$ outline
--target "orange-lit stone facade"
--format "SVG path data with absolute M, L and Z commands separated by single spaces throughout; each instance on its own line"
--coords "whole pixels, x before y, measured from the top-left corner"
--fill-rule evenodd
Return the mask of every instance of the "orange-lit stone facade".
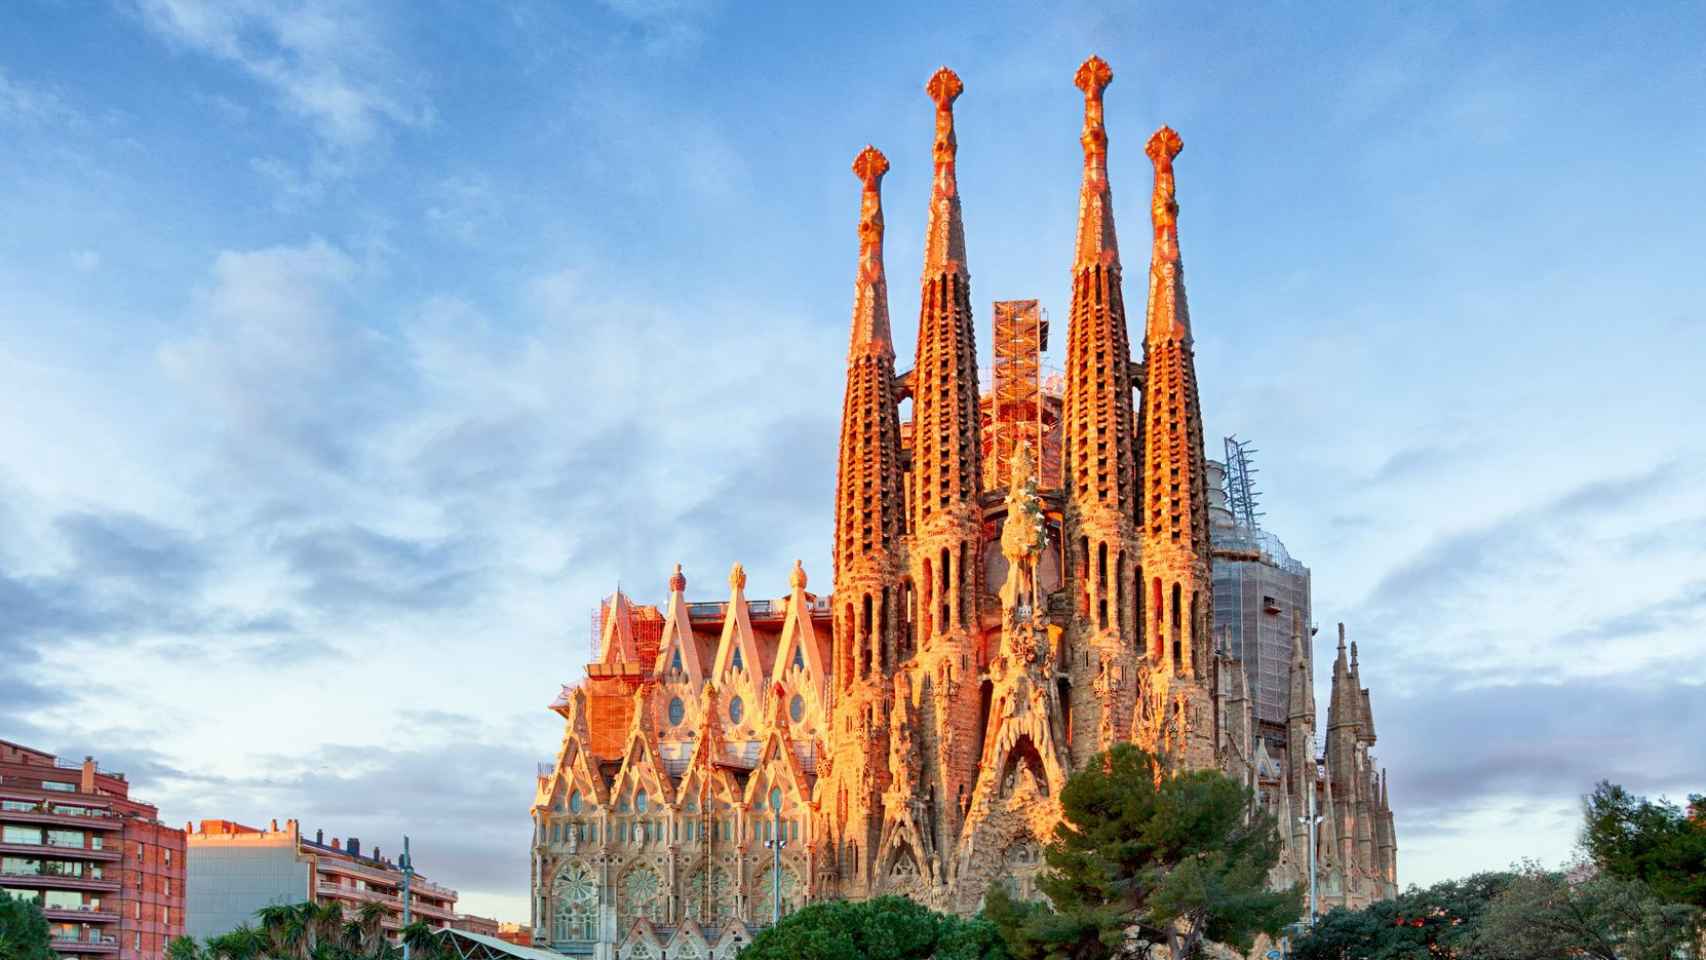
M 1093 57 L 1073 77 L 1084 98 L 1082 184 L 1064 377 L 1037 405 L 1040 452 L 1020 444 L 997 472 L 984 469 L 990 401 L 979 394 L 971 277 L 956 171 L 958 143 L 952 108 L 965 86 L 945 67 L 925 84 L 936 113 L 916 354 L 910 371 L 896 372 L 883 252 L 885 155 L 867 146 L 852 163 L 860 187 L 857 260 L 833 523 L 831 591 L 815 594 L 797 563 L 784 595 L 752 599 L 740 564 L 730 570 L 725 602 L 688 603 L 686 575 L 676 567 L 663 606 L 637 605 L 620 591 L 600 607 L 598 660 L 551 705 L 567 724 L 557 760 L 541 771 L 533 808 L 533 933 L 536 944 L 596 957 L 731 957 L 759 926 L 811 899 L 902 894 L 944 910 L 975 911 L 992 882 L 1032 896 L 1042 847 L 1060 816 L 1058 797 L 1069 773 L 1112 744 L 1133 740 L 1183 768 L 1219 767 L 1247 782 L 1288 825 L 1304 812 L 1310 781 L 1325 816 L 1321 861 L 1341 902 L 1366 902 L 1396 891 L 1396 849 L 1382 776 L 1374 774 L 1372 716 L 1352 658 L 1335 677 L 1336 733 L 1324 759 L 1315 758 L 1307 638 L 1296 641 L 1292 755 L 1275 757 L 1256 736 L 1241 667 L 1214 644 L 1203 433 L 1178 240 L 1173 164 L 1183 142 L 1167 127 L 1150 139 L 1154 228 L 1142 357 L 1130 355 L 1102 103 L 1113 71 Z M 1274 881 L 1289 883 L 1303 872 L 1305 835 L 1286 829 L 1287 852 Z
M 61 761 L 52 754 L 0 740 L 0 888 L 10 895 L 39 903 L 49 924 L 54 952 L 64 957 L 114 957 L 120 960 L 161 960 L 170 939 L 185 932 L 185 839 L 183 831 L 158 822 L 156 807 L 131 799 L 125 775 L 102 770 L 91 757 L 78 764 Z

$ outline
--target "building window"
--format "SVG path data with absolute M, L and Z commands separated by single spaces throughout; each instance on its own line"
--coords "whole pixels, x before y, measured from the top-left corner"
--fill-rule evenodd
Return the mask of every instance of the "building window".
M 731 699 L 729 706 L 729 715 L 731 723 L 738 724 L 740 723 L 744 714 L 744 705 L 742 699 L 738 696 Z
M 48 781 L 44 780 L 41 785 L 42 789 L 47 791 L 64 792 L 77 792 L 77 784 L 68 782 L 54 781 Z
M 43 841 L 43 832 L 40 828 L 6 824 L 0 831 L 0 840 L 9 844 L 41 845 Z
M 167 906 L 163 906 L 162 909 L 161 922 L 164 924 L 169 925 L 171 921 L 170 918 L 170 908 Z
M 676 697 L 671 699 L 668 705 L 668 717 L 670 725 L 678 725 L 684 720 L 684 703 L 680 697 Z
M 734 670 L 744 670 L 744 662 L 740 648 L 737 644 L 732 653 L 731 665 Z
M 790 719 L 795 723 L 801 722 L 803 718 L 804 706 L 802 695 L 795 693 L 790 701 L 789 708 Z
M 168 848 L 163 850 L 164 865 L 170 866 L 172 862 L 172 850 Z
M 574 790 L 570 793 L 568 804 L 570 813 L 579 814 L 582 808 L 582 795 L 578 790 Z
M 635 795 L 634 804 L 635 811 L 641 813 L 647 812 L 649 804 L 648 798 L 644 789 L 640 789 Z

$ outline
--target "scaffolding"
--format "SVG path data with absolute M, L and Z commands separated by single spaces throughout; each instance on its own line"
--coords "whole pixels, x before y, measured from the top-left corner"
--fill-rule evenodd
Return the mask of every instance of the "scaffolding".
M 994 359 L 984 484 L 986 489 L 1005 489 L 1010 483 L 1010 462 L 1020 442 L 1028 442 L 1039 460 L 1044 456 L 1044 395 L 1041 378 L 1041 351 L 1046 349 L 1049 325 L 1047 315 L 1036 299 L 994 301 Z M 1038 465 L 1045 485 L 1050 472 L 1046 460 Z
M 1258 521 L 1264 514 L 1256 509 L 1260 498 L 1252 477 L 1257 472 L 1251 456 L 1258 451 L 1251 447 L 1249 441 L 1239 441 L 1233 434 L 1224 438 L 1226 472 L 1225 477 L 1227 505 L 1236 523 L 1248 529 L 1253 535 L 1259 526 Z

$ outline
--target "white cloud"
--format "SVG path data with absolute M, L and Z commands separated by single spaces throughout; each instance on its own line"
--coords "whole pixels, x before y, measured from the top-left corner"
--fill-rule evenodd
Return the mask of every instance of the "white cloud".
M 0 68 L 0 123 L 29 124 L 73 124 L 82 121 L 81 113 L 69 105 L 60 94 L 44 87 L 12 79 L 4 68 Z
M 341 149 L 359 149 L 379 139 L 389 127 L 422 127 L 433 122 L 434 112 L 418 83 L 383 40 L 366 7 L 332 0 L 308 0 L 287 4 L 256 0 L 136 0 L 138 12 L 149 28 L 172 43 L 232 63 L 276 94 L 283 108 L 309 122 L 329 146 Z

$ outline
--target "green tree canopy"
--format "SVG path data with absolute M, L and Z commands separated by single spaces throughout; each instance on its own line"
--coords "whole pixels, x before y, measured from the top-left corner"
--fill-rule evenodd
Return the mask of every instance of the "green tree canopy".
M 1657 896 L 1668 902 L 1688 904 L 1706 911 L 1706 796 L 1692 795 L 1687 812 L 1662 799 L 1655 801 L 1633 795 L 1620 786 L 1602 780 L 1585 800 L 1582 845 L 1596 867 L 1610 876 L 1645 882 Z
M 1256 932 L 1276 933 L 1301 913 L 1300 890 L 1272 891 L 1267 876 L 1279 859 L 1280 840 L 1271 816 L 1260 810 L 1251 791 L 1217 771 L 1167 772 L 1155 758 L 1132 744 L 1121 744 L 1098 756 L 1068 780 L 1061 796 L 1063 819 L 1044 852 L 1047 867 L 1038 881 L 1050 904 L 1015 902 L 1001 885 L 992 888 L 986 908 L 1011 953 L 1020 960 L 1091 960 L 1147 953 L 1153 945 L 1166 944 L 1174 960 L 1196 957 L 1204 938 L 1248 948 Z
M 760 932 L 740 954 L 741 960 L 959 960 L 1004 960 L 1006 955 L 994 926 L 982 917 L 968 919 L 941 914 L 903 897 L 887 896 L 860 902 L 830 901 L 811 904 L 785 917 L 780 923 Z
M 1478 956 L 1491 960 L 1552 960 L 1570 956 L 1587 960 L 1674 960 L 1692 956 L 1695 943 L 1695 907 L 1665 902 L 1643 883 L 1603 873 L 1596 875 L 1569 875 L 1528 864 L 1490 906 L 1477 925 L 1472 939 Z
M 40 908 L 35 902 L 27 899 L 15 899 L 0 890 L 0 960 L 56 960 L 56 956 L 51 949 L 49 928 Z
M 1333 909 L 1295 943 L 1292 956 L 1298 960 L 1434 960 L 1441 957 L 1476 957 L 1471 949 L 1481 918 L 1515 878 L 1511 872 L 1484 872 L 1459 880 L 1444 881 L 1425 888 L 1411 887 L 1394 899 L 1379 901 L 1362 910 Z

